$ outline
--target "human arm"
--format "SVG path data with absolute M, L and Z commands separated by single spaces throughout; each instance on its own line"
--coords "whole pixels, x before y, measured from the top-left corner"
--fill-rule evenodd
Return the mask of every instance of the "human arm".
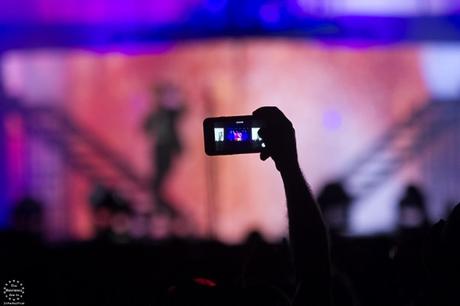
M 297 306 L 326 306 L 331 305 L 331 271 L 328 236 L 327 231 L 317 204 L 303 175 L 298 162 L 294 129 L 291 123 L 277 107 L 263 107 L 256 110 L 253 115 L 264 123 L 264 127 L 260 129 L 259 134 L 267 147 L 261 154 L 262 160 L 272 157 L 283 181 L 287 203 L 290 243 L 294 258 L 297 283 L 297 289 L 292 305 Z

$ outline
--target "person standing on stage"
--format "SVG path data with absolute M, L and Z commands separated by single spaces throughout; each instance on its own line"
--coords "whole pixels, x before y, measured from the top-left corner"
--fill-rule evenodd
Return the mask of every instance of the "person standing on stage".
M 173 161 L 182 152 L 182 146 L 178 131 L 178 122 L 185 111 L 183 95 L 177 87 L 169 83 L 163 83 L 156 86 L 154 90 L 154 108 L 146 118 L 144 124 L 144 128 L 148 136 L 155 139 L 152 143 L 152 157 L 153 171 L 154 175 L 151 181 L 151 185 L 152 197 L 158 212 L 168 214 L 172 217 L 176 216 L 177 212 L 163 194 L 163 188 L 165 180 L 171 168 Z

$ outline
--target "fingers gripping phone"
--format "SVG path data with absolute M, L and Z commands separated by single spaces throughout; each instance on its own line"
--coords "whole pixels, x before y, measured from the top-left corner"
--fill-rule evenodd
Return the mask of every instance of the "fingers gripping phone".
M 252 116 L 232 116 L 230 117 L 220 117 L 206 118 L 203 122 L 204 140 L 205 150 L 206 154 L 211 156 L 218 155 L 224 155 L 250 153 L 255 153 L 260 152 L 266 146 L 258 134 L 259 129 L 263 127 L 263 123 Z

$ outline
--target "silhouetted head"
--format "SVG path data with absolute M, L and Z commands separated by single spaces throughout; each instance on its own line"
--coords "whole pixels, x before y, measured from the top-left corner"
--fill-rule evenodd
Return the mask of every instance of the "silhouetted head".
M 421 189 L 413 185 L 409 185 L 406 189 L 404 194 L 399 203 L 398 218 L 398 226 L 400 230 L 412 229 L 425 228 L 428 224 L 428 218 L 425 203 L 425 199 Z
M 266 242 L 264 238 L 260 232 L 256 230 L 252 230 L 254 231 L 250 231 L 246 237 L 245 242 L 246 245 L 258 245 L 265 244 Z
M 183 97 L 181 92 L 177 86 L 172 83 L 168 82 L 164 82 L 156 85 L 154 89 L 156 102 L 161 109 L 172 110 L 177 110 L 181 108 L 183 104 Z
M 455 254 L 454 258 L 460 263 L 460 258 L 457 256 L 460 255 L 460 202 L 454 208 L 448 218 L 443 231 L 443 239 L 446 244 L 446 246 L 451 254 Z
M 12 219 L 12 225 L 14 230 L 21 232 L 38 236 L 41 236 L 43 229 L 43 212 L 42 203 L 30 197 L 26 197 L 17 202 L 13 210 Z
M 426 242 L 424 257 L 425 263 L 427 270 L 427 278 L 428 282 L 426 287 L 427 297 L 431 299 L 433 305 L 460 305 L 460 298 L 458 293 L 460 292 L 460 283 L 457 281 L 460 274 L 460 202 L 453 210 L 446 221 L 442 220 L 437 223 L 431 228 L 429 238 Z
M 343 186 L 340 182 L 333 182 L 324 186 L 320 192 L 317 200 L 323 213 L 323 216 L 327 225 L 328 225 L 329 229 L 332 234 L 338 234 L 346 232 L 348 228 L 348 223 L 349 209 L 352 199 L 350 195 L 346 192 Z
M 90 201 L 92 205 L 94 222 L 97 235 L 104 235 L 110 232 L 117 234 L 126 234 L 129 230 L 132 211 L 130 205 L 114 191 L 110 189 L 101 186 L 97 186 L 90 197 Z

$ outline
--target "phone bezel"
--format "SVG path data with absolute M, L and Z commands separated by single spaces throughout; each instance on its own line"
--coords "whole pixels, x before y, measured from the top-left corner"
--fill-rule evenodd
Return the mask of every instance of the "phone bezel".
M 228 149 L 224 151 L 217 151 L 216 148 L 214 138 L 214 128 L 217 123 L 222 123 L 223 125 L 230 124 L 234 122 L 241 121 L 245 122 L 245 126 L 252 126 L 256 125 L 262 127 L 263 125 L 261 121 L 256 119 L 251 115 L 246 115 L 242 116 L 213 117 L 207 118 L 203 121 L 203 127 L 204 139 L 205 153 L 210 156 L 223 155 L 245 154 L 250 153 L 257 153 L 261 152 L 261 148 L 238 148 Z

